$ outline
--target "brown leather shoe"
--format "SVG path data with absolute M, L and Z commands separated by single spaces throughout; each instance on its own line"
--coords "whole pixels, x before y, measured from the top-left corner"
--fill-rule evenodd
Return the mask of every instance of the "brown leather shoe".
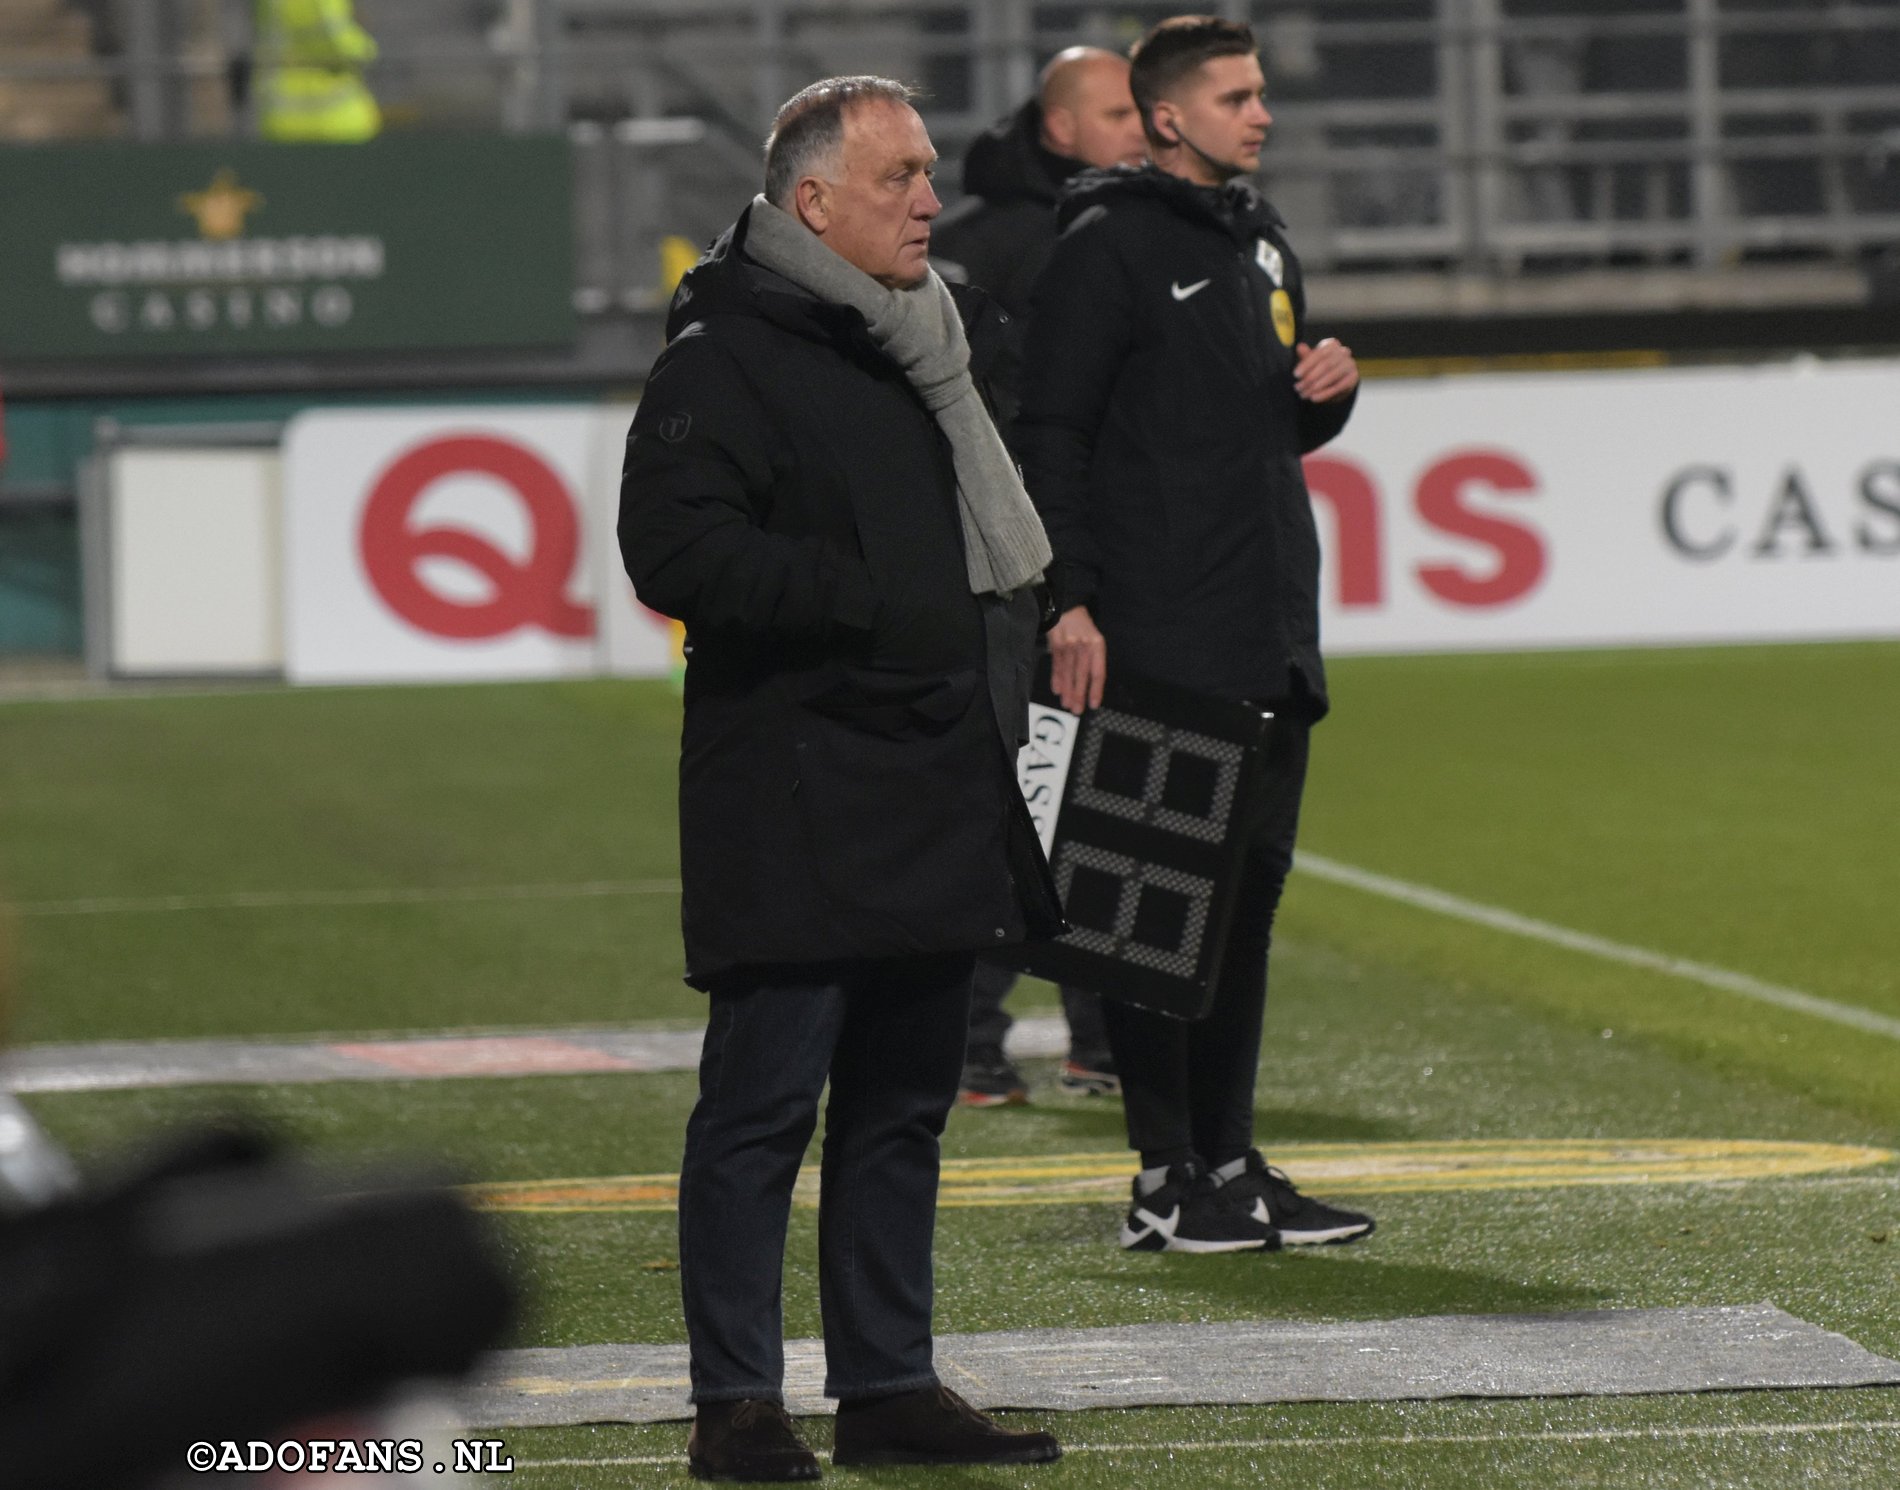
M 1053 1435 L 1042 1432 L 1005 1430 L 948 1388 L 939 1385 L 859 1405 L 841 1404 L 837 1417 L 832 1463 L 838 1466 L 925 1464 L 1018 1464 L 1055 1462 L 1062 1450 Z
M 819 1462 L 800 1438 L 781 1404 L 769 1400 L 748 1399 L 699 1404 L 689 1439 L 688 1463 L 691 1476 L 701 1480 L 766 1482 L 817 1480 L 820 1474 Z

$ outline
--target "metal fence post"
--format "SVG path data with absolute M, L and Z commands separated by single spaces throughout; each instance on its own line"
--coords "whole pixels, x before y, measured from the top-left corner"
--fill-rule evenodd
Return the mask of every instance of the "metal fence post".
M 1506 141 L 1502 118 L 1503 72 L 1501 38 L 1502 16 L 1499 0 L 1462 0 L 1469 57 L 1464 80 L 1469 97 L 1467 142 L 1471 204 L 1469 254 L 1474 268 L 1494 268 L 1501 257 L 1500 241 L 1506 234 L 1504 181 Z
M 567 18 L 565 0 L 528 0 L 530 31 L 534 70 L 535 125 L 544 130 L 560 130 L 569 118 L 569 95 L 566 68 L 565 39 Z
M 175 18 L 170 0 L 125 0 L 117 7 L 124 36 L 128 107 L 133 137 L 147 143 L 174 137 L 180 132 L 175 90 L 171 73 L 176 47 Z
M 1467 0 L 1436 0 L 1438 96 L 1443 218 L 1450 231 L 1455 268 L 1468 272 L 1478 265 L 1480 230 L 1473 188 L 1473 69 L 1471 63 L 1472 38 L 1466 12 Z
M 1035 92 L 1037 71 L 1034 36 L 1034 21 L 1030 0 L 1001 0 L 1005 7 L 1002 29 L 1004 48 L 998 68 L 1003 94 L 997 113 L 1014 109 Z
M 971 45 L 971 108 L 979 119 L 993 119 L 1003 110 L 1002 90 L 998 57 L 1002 43 L 998 0 L 978 0 L 968 7 Z
M 504 128 L 513 133 L 559 130 L 566 121 L 567 109 L 557 58 L 564 16 L 560 0 L 507 0 L 504 17 L 491 34 L 491 43 L 512 54 L 512 65 L 503 102 Z
M 1720 98 L 1720 44 L 1718 0 L 1688 0 L 1688 97 L 1692 163 L 1690 173 L 1690 200 L 1695 261 L 1704 267 L 1719 265 L 1730 247 L 1729 212 L 1722 146 L 1722 118 Z
M 781 60 L 786 34 L 783 0 L 761 0 L 755 11 L 754 30 L 757 61 L 754 70 L 755 116 L 762 137 L 769 128 L 780 106 L 786 101 Z

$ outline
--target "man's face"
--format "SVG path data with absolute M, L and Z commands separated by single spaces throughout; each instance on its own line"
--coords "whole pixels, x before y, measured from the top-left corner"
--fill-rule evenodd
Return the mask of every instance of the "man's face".
M 888 288 L 906 288 L 922 282 L 928 271 L 930 223 L 943 210 L 931 181 L 937 156 L 920 116 L 906 104 L 875 99 L 850 106 L 845 115 L 838 178 L 824 184 L 822 223 L 814 223 L 825 245 Z
M 1191 151 L 1184 151 L 1178 165 L 1195 180 L 1216 177 L 1223 179 L 1254 172 L 1259 168 L 1260 153 L 1273 118 L 1262 101 L 1266 82 L 1257 56 L 1235 55 L 1212 58 L 1177 86 L 1173 97 L 1157 101 L 1154 116 L 1162 137 L 1180 136 L 1216 164 L 1210 165 Z M 1206 184 L 1219 184 L 1219 180 L 1206 180 Z
M 1046 136 L 1059 154 L 1093 167 L 1141 164 L 1147 157 L 1147 143 L 1129 86 L 1129 64 L 1115 57 L 1089 63 L 1077 75 L 1072 95 L 1065 104 L 1046 109 L 1044 123 Z

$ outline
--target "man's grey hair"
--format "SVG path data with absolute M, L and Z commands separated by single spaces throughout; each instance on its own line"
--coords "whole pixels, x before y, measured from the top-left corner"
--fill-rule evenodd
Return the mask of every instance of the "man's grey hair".
M 798 180 L 810 175 L 827 175 L 839 169 L 838 158 L 843 139 L 845 114 L 854 105 L 878 101 L 908 105 L 917 97 L 917 91 L 903 83 L 873 74 L 825 78 L 800 90 L 779 109 L 765 147 L 764 196 L 775 205 L 790 212 Z

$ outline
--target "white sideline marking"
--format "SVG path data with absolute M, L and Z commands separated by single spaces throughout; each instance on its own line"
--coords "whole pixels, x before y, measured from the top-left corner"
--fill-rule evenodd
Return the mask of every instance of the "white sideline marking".
M 1900 1432 L 1900 1420 L 1848 1421 L 1822 1422 L 1535 1431 L 1524 1433 L 1315 1436 L 1245 1439 L 1087 1444 L 1063 1443 L 1063 1454 L 1129 1454 L 1259 1450 L 1282 1448 L 1348 1449 L 1365 1446 L 1385 1447 L 1530 1443 L 1582 1443 L 1627 1440 L 1679 1440 L 1790 1436 L 1809 1437 L 1833 1433 Z M 596 1458 L 516 1459 L 516 1469 L 610 1467 L 677 1466 L 680 1454 Z
M 677 878 L 512 886 L 399 888 L 339 890 L 233 892 L 224 894 L 94 898 L 20 902 L 12 908 L 20 916 L 51 916 L 218 910 L 364 906 L 512 900 L 524 901 L 677 894 L 681 887 Z
M 1599 937 L 1301 851 L 1296 855 L 1295 868 L 1326 880 L 1356 888 L 1457 919 L 1541 941 L 1608 960 L 1680 977 L 1706 986 L 1893 1039 L 1900 1039 L 1900 1019 L 1752 978 L 1744 974 Z

